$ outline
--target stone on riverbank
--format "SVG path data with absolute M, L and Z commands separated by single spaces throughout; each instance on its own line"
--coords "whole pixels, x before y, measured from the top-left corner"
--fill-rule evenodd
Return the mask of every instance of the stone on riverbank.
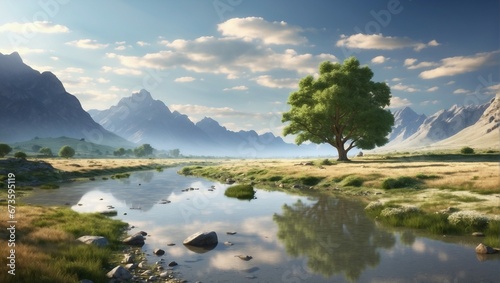
M 124 281 L 132 279 L 132 275 L 128 270 L 123 267 L 119 265 L 120 266 L 117 266 L 107 273 L 107 277 L 109 278 L 113 278 L 122 281 Z
M 476 253 L 479 254 L 492 254 L 499 253 L 500 251 L 500 249 L 494 248 L 487 246 L 482 243 L 480 243 L 475 249 Z
M 88 236 L 82 236 L 76 239 L 79 241 L 86 244 L 91 244 L 100 247 L 104 247 L 108 245 L 109 244 L 108 240 L 104 237 L 100 236 L 92 236 L 86 235 Z
M 138 233 L 128 237 L 122 241 L 124 244 L 136 246 L 143 246 L 145 243 L 145 239 L 142 233 Z
M 212 231 L 208 232 L 198 232 L 190 236 L 183 241 L 183 244 L 198 247 L 207 248 L 215 246 L 218 244 L 218 238 L 216 232 Z

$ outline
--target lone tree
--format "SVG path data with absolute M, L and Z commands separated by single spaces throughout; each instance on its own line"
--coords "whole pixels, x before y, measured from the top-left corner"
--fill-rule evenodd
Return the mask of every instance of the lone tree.
M 71 147 L 67 145 L 66 145 L 62 147 L 61 147 L 58 154 L 61 157 L 66 158 L 70 158 L 74 156 L 75 154 L 75 150 Z
M 359 62 L 355 57 L 350 57 L 341 64 L 326 61 L 319 65 L 319 77 L 315 79 L 309 75 L 299 81 L 299 90 L 290 94 L 288 102 L 291 107 L 290 111 L 283 113 L 282 122 L 289 122 L 283 132 L 285 136 L 291 134 L 297 134 L 295 142 L 299 145 L 306 141 L 310 141 L 317 144 L 327 143 L 338 149 L 338 161 L 348 161 L 347 152 L 355 147 L 362 149 L 372 149 L 376 146 L 381 146 L 388 142 L 387 136 L 395 122 L 390 110 L 383 109 L 390 104 L 390 89 L 386 83 L 371 81 L 374 73 L 367 67 L 361 67 Z
M 40 149 L 39 152 L 41 154 L 45 156 L 48 156 L 49 157 L 53 155 L 53 154 L 50 148 L 46 147 L 44 147 Z
M 3 157 L 12 151 L 12 149 L 9 145 L 5 144 L 0 144 L 0 157 Z
M 153 154 L 153 149 L 150 144 L 142 144 L 134 149 L 134 153 L 136 156 L 137 157 L 141 157 L 148 156 Z

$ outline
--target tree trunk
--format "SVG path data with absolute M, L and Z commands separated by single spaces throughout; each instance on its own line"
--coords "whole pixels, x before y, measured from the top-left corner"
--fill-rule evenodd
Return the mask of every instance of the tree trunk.
M 343 146 L 339 146 L 337 149 L 338 153 L 338 157 L 337 161 L 350 161 L 347 156 L 347 152 L 344 148 Z

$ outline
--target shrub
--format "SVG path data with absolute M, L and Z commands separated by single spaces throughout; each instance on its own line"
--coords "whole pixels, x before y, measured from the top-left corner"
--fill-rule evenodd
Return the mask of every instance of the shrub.
M 9 145 L 5 144 L 0 144 L 0 157 L 3 157 L 12 151 L 12 149 Z
M 284 178 L 281 176 L 273 176 L 269 178 L 269 182 L 270 181 L 274 182 L 282 180 Z
M 39 152 L 41 154 L 45 156 L 52 156 L 53 154 L 50 148 L 46 147 L 44 147 L 40 149 Z
M 417 185 L 422 182 L 417 179 L 411 177 L 405 176 L 400 176 L 402 177 L 394 178 L 389 178 L 385 179 L 382 183 L 382 188 L 385 189 L 403 188 L 412 187 Z
M 324 177 L 307 176 L 305 177 L 300 178 L 300 182 L 301 181 L 303 185 L 310 186 L 314 186 L 318 184 L 323 178 Z
M 249 200 L 253 199 L 255 194 L 255 191 L 251 185 L 241 184 L 240 185 L 236 185 L 228 187 L 225 192 L 225 196 L 232 197 L 240 199 L 244 199 Z
M 459 151 L 463 154 L 474 154 L 474 149 L 470 147 L 464 147 Z
M 488 217 L 482 215 L 475 211 L 459 211 L 452 214 L 448 216 L 448 220 L 452 225 L 462 226 L 471 230 L 481 230 L 487 227 L 489 219 Z
M 320 164 L 320 165 L 327 166 L 335 164 L 330 160 L 329 159 L 325 159 L 321 161 Z
M 342 186 L 347 186 L 360 187 L 363 183 L 364 182 L 363 178 L 354 175 L 350 175 L 343 179 L 341 183 Z
M 421 173 L 420 173 L 416 175 L 416 178 L 421 180 L 432 179 L 437 179 L 441 178 L 440 176 L 436 175 L 428 175 Z
M 21 159 L 25 159 L 27 158 L 27 154 L 21 151 L 19 151 L 15 153 L 14 156 L 16 158 Z
M 58 154 L 61 157 L 66 158 L 70 158 L 74 156 L 75 154 L 75 150 L 71 147 L 67 145 L 66 145 L 62 147 L 61 147 Z

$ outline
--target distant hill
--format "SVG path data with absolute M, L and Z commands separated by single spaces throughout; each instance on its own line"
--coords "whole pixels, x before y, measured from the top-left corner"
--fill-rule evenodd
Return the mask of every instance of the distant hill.
M 84 138 L 97 144 L 103 144 L 115 147 L 131 147 L 135 145 L 106 130 L 92 119 L 88 113 L 84 111 L 78 99 L 67 92 L 58 78 L 50 72 L 41 73 L 24 64 L 18 53 L 15 52 L 9 55 L 0 54 L 0 141 L 9 143 L 28 140 L 36 137 L 56 137 L 65 136 L 77 139 Z
M 180 149 L 182 155 L 212 156 L 251 157 L 317 156 L 322 155 L 333 155 L 337 152 L 330 146 L 305 145 L 301 146 L 287 143 L 270 133 L 259 134 L 252 130 L 235 132 L 229 130 L 222 126 L 214 119 L 206 117 L 195 124 L 185 115 L 176 111 L 172 112 L 162 101 L 153 99 L 150 93 L 144 89 L 127 97 L 123 98 L 115 105 L 105 110 L 89 110 L 89 115 L 106 129 L 137 143 L 148 143 L 157 149 L 163 150 Z
M 58 156 L 57 155 L 59 151 L 62 146 L 68 145 L 75 149 L 75 153 L 77 157 L 89 157 L 87 156 L 97 157 L 107 155 L 112 155 L 116 148 L 109 146 L 97 144 L 80 139 L 76 139 L 67 137 L 49 138 L 40 138 L 36 137 L 36 138 L 26 141 L 11 143 L 10 145 L 13 149 L 11 153 L 18 151 L 22 151 L 28 153 L 28 155 L 37 155 L 38 151 L 33 151 L 33 146 L 40 147 L 46 147 L 50 148 L 54 156 Z

